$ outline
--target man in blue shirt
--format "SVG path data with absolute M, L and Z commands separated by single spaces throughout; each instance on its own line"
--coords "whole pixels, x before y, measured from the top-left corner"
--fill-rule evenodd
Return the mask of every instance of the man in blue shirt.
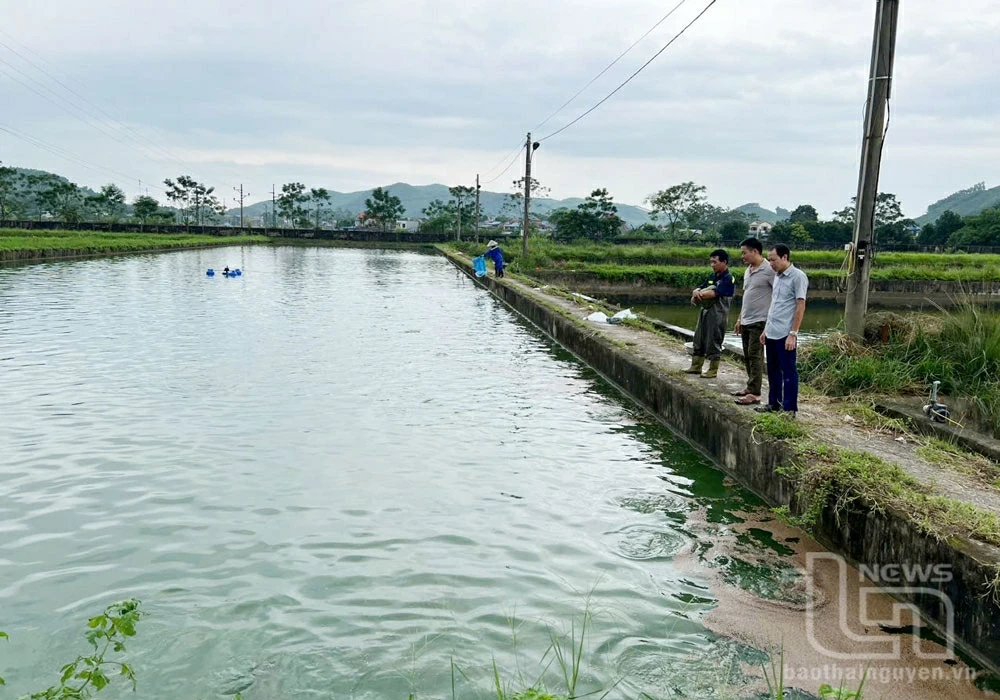
M 709 261 L 713 272 L 704 282 L 692 291 L 691 301 L 692 305 L 701 306 L 694 337 L 694 350 L 691 365 L 685 372 L 691 374 L 698 374 L 704 378 L 713 378 L 717 376 L 726 329 L 728 325 L 728 315 L 735 290 L 734 280 L 728 268 L 729 253 L 721 248 L 711 252 Z M 710 361 L 708 370 L 701 372 L 706 358 Z
M 776 244 L 769 249 L 768 259 L 776 275 L 774 280 L 771 305 L 768 314 L 764 332 L 760 335 L 760 342 L 765 345 L 769 390 L 768 404 L 754 409 L 759 412 L 791 412 L 793 418 L 797 409 L 798 380 L 797 365 L 797 336 L 805 313 L 808 278 L 803 272 L 790 263 L 790 249 L 785 244 Z
M 498 279 L 504 277 L 504 261 L 502 251 L 495 240 L 491 240 L 488 244 L 484 256 L 493 260 L 495 269 L 495 275 Z

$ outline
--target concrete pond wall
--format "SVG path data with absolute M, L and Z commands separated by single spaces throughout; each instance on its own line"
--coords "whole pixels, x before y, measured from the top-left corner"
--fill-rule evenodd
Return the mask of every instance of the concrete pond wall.
M 795 483 L 778 472 L 791 462 L 792 450 L 782 441 L 749 439 L 754 425 L 751 416 L 715 394 L 656 368 L 529 295 L 492 278 L 476 278 L 465 260 L 448 256 L 456 266 L 638 402 L 678 434 L 711 456 L 725 471 L 772 506 L 789 506 L 794 514 L 802 511 Z M 940 541 L 917 530 L 905 514 L 876 509 L 860 499 L 839 510 L 831 498 L 813 535 L 824 545 L 856 565 L 908 564 L 923 567 L 943 564 L 950 567 L 954 577 L 946 583 L 919 584 L 935 588 L 955 604 L 954 636 L 958 646 L 985 667 L 1000 673 L 1000 607 L 988 584 L 997 575 L 1000 558 L 992 547 L 956 537 Z M 922 619 L 942 634 L 947 624 L 946 607 L 937 595 L 896 596 L 920 609 Z

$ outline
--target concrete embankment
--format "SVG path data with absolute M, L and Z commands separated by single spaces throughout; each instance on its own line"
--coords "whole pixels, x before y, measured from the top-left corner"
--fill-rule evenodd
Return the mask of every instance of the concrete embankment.
M 966 282 L 923 280 L 873 280 L 871 290 L 871 299 L 880 306 L 901 308 L 921 304 L 928 299 L 944 307 L 951 307 L 960 299 L 970 298 L 980 302 L 1000 301 L 1000 282 Z M 660 303 L 690 296 L 690 289 L 647 282 L 640 274 L 629 280 L 606 280 L 594 274 L 539 270 L 531 273 L 534 278 L 553 285 L 598 298 L 615 300 L 625 304 Z M 839 278 L 815 276 L 810 279 L 810 297 L 814 299 L 843 301 L 845 297 Z
M 808 506 L 796 480 L 789 475 L 796 455 L 789 443 L 760 435 L 752 412 L 734 405 L 728 391 L 741 387 L 746 378 L 738 366 L 724 367 L 717 382 L 682 374 L 687 358 L 683 345 L 638 328 L 590 324 L 583 319 L 592 311 L 570 300 L 513 279 L 474 278 L 467 258 L 446 252 L 456 266 L 628 394 L 675 431 L 712 457 L 722 468 L 773 507 L 787 506 L 792 514 L 801 514 Z M 825 493 L 813 532 L 820 542 L 855 565 L 875 570 L 884 565 L 905 565 L 922 570 L 946 570 L 949 575 L 911 585 L 922 589 L 916 592 L 900 588 L 888 592 L 919 609 L 923 621 L 946 635 L 950 630 L 956 643 L 985 667 L 1000 670 L 1000 548 L 952 530 L 947 537 L 934 536 L 917 525 L 911 513 L 873 501 L 864 493 Z M 856 449 L 863 441 L 849 441 L 850 430 L 839 417 L 818 415 L 825 409 L 800 407 L 800 422 L 807 427 L 813 423 L 824 441 Z M 943 492 L 949 498 L 961 497 L 961 488 Z

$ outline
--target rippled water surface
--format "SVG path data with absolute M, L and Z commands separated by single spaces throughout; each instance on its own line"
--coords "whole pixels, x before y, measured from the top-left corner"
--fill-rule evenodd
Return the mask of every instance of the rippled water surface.
M 243 690 L 244 698 L 450 696 L 452 659 L 465 673 L 458 683 L 487 693 L 493 658 L 507 676 L 537 677 L 552 631 L 568 631 L 589 601 L 596 620 L 588 638 L 587 683 L 663 692 L 681 686 L 693 664 L 712 669 L 719 646 L 697 621 L 714 602 L 699 571 L 676 567 L 678 553 L 697 549 L 696 512 L 719 524 L 749 497 L 729 488 L 704 459 L 621 399 L 606 384 L 438 257 L 410 253 L 266 247 L 233 248 L 0 269 L 0 627 L 12 635 L 0 658 L 12 695 L 53 683 L 58 666 L 82 651 L 84 620 L 114 600 L 138 596 L 150 614 L 128 647 L 143 698 L 218 698 Z M 242 279 L 206 278 L 205 267 L 241 266 Z

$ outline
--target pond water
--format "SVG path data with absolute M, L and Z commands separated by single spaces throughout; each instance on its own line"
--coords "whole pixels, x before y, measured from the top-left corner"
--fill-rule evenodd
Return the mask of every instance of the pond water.
M 535 331 L 440 257 L 368 250 L 251 247 L 203 250 L 0 269 L 0 628 L 10 633 L 0 670 L 13 696 L 55 683 L 61 665 L 85 650 L 85 620 L 116 600 L 137 596 L 148 613 L 127 651 L 139 678 L 139 698 L 390 697 L 450 695 L 456 664 L 458 687 L 489 694 L 494 660 L 506 680 L 541 676 L 552 634 L 568 633 L 587 607 L 596 615 L 588 633 L 582 688 L 611 687 L 624 696 L 718 687 L 719 658 L 733 644 L 712 636 L 698 620 L 715 605 L 705 570 L 675 565 L 679 553 L 712 547 L 698 522 L 725 529 L 736 511 L 760 506 L 747 492 L 729 487 L 706 459 L 623 399 L 591 371 Z M 243 269 L 241 278 L 205 277 L 206 267 Z

